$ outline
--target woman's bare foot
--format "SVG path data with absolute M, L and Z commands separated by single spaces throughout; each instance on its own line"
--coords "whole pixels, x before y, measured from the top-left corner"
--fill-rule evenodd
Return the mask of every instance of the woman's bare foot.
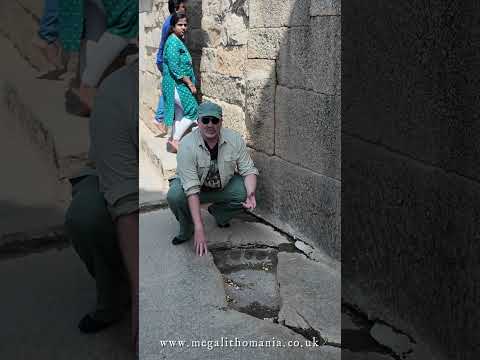
M 96 88 L 83 84 L 82 83 L 79 89 L 79 95 L 81 102 L 90 110 L 90 112 L 93 107 L 94 99 L 96 91 Z
M 171 139 L 167 141 L 167 145 L 168 143 L 171 147 L 170 153 L 176 153 L 178 152 L 179 142 L 180 141 L 176 140 Z
M 49 43 L 36 34 L 32 40 L 32 44 L 40 50 L 42 54 L 51 65 L 56 69 L 61 69 L 63 64 L 62 63 L 62 55 L 61 50 L 59 44 L 56 42 Z
M 155 135 L 159 137 L 163 137 L 168 134 L 168 129 L 166 125 L 162 122 L 163 123 L 159 123 L 155 121 L 154 120 L 154 124 L 158 130 L 158 133 Z

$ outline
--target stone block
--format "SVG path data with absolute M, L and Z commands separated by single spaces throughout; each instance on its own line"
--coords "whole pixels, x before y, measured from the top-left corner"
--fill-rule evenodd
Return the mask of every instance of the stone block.
M 156 63 L 156 59 L 158 50 L 157 48 L 145 47 L 144 50 L 144 60 L 143 58 L 144 66 L 144 70 L 158 76 L 160 73 L 157 67 Z
M 246 116 L 247 138 L 247 144 L 257 150 L 260 150 L 268 154 L 273 155 L 274 151 L 275 115 L 275 85 L 276 81 L 275 72 L 275 62 L 271 60 L 248 60 L 247 65 L 248 69 L 246 81 Z
M 53 68 L 42 54 L 32 43 L 33 36 L 38 30 L 38 21 L 21 4 L 15 1 L 2 1 L 0 4 L 0 34 L 3 36 L 8 37 L 9 41 L 14 44 L 17 49 L 28 62 L 37 69 L 41 71 L 47 71 Z
M 140 24 L 140 28 L 152 28 L 157 27 L 162 20 L 159 17 L 159 12 L 154 11 L 150 12 L 140 13 L 142 20 Z
M 480 232 L 480 184 L 476 182 L 438 168 L 424 164 L 375 144 L 342 134 L 342 262 L 349 265 L 342 268 L 342 296 L 354 296 L 353 300 L 372 318 L 378 318 L 416 338 L 418 329 L 424 329 L 426 334 L 435 334 L 433 341 L 444 344 L 447 357 L 453 357 L 457 354 L 473 354 L 478 340 L 478 322 L 466 309 L 477 309 L 480 282 L 472 280 L 472 274 L 479 274 L 480 266 L 476 256 L 480 251 L 478 236 Z M 353 287 L 362 289 L 363 296 L 354 295 Z
M 277 275 L 282 303 L 278 317 L 279 323 L 285 323 L 285 325 L 306 330 L 311 329 L 317 330 L 322 336 L 332 342 L 341 343 L 341 279 L 340 272 L 330 268 L 324 264 L 310 260 L 302 254 L 280 252 L 278 256 Z
M 139 106 L 139 116 L 140 120 L 145 122 L 146 123 L 151 122 L 154 117 L 155 113 L 152 108 L 151 108 L 146 104 L 142 101 L 140 101 Z
M 256 194 L 257 208 L 256 213 L 259 213 L 258 209 L 269 209 L 273 211 L 276 201 L 275 194 L 275 180 L 273 176 L 273 157 L 259 151 L 253 150 L 249 150 L 253 161 L 260 174 L 257 181 L 257 189 Z M 263 214 L 264 211 L 259 212 Z
M 148 72 L 140 72 L 139 92 L 140 96 L 140 101 L 146 104 L 153 109 L 155 109 L 157 105 L 158 99 L 160 93 L 158 87 L 158 78 L 152 74 Z
M 249 7 L 249 22 L 250 28 L 280 27 L 287 26 L 303 26 L 307 24 L 310 18 L 310 0 L 273 0 L 269 1 L 259 0 L 250 0 Z
M 145 20 L 146 13 L 144 12 L 140 12 L 138 16 L 139 34 L 140 38 L 142 35 L 144 27 L 145 29 L 146 18 Z
M 278 76 L 279 84 L 289 87 L 305 89 L 332 95 L 340 93 L 340 88 L 341 64 L 340 60 L 341 46 L 341 24 L 340 17 L 334 16 L 323 16 L 312 18 L 310 27 L 289 29 L 286 38 L 285 45 L 281 47 L 278 60 Z
M 218 98 L 214 98 L 207 96 L 203 96 L 203 101 L 211 101 L 217 104 L 222 107 L 223 111 L 223 126 L 234 130 L 241 134 L 244 138 L 246 137 L 245 116 L 244 112 L 242 107 L 230 104 L 220 100 Z
M 260 246 L 265 246 L 277 248 L 282 245 L 290 244 L 288 238 L 276 231 L 271 227 L 261 223 L 253 222 L 246 222 L 240 219 L 234 219 L 230 222 L 231 226 L 227 229 L 222 229 L 213 224 L 212 229 L 208 231 L 208 238 L 209 250 L 239 248 L 246 248 L 253 245 Z
M 275 156 L 270 157 L 257 152 L 253 153 L 255 163 L 261 174 L 257 194 L 257 207 L 255 213 L 280 229 L 317 247 L 335 260 L 340 261 L 341 248 L 340 225 L 340 182 L 331 178 L 316 173 L 283 160 Z
M 151 11 L 153 7 L 153 0 L 139 0 L 139 10 L 140 14 L 143 14 Z
M 310 16 L 324 16 L 341 15 L 341 0 L 315 0 L 311 1 L 310 10 Z
M 161 29 L 159 28 L 154 28 L 148 29 L 147 27 L 144 32 L 144 43 L 143 41 L 144 46 L 146 46 L 154 48 L 158 48 L 160 43 L 161 37 Z
M 204 48 L 202 52 L 201 71 L 210 73 L 214 72 L 225 75 L 236 77 L 243 77 L 245 74 L 245 66 L 247 50 L 247 46 L 240 46 L 236 47 L 229 47 L 225 48 L 221 47 L 216 49 L 210 48 Z
M 205 0 L 203 1 L 202 2 L 202 15 L 205 17 L 209 17 L 218 16 L 222 14 L 222 1 L 220 0 Z
M 201 53 L 202 49 L 207 46 L 206 43 L 206 34 L 205 30 L 201 29 L 197 28 L 199 29 L 190 29 L 187 34 L 186 37 L 186 43 L 189 50 L 191 54 L 195 52 L 197 52 Z
M 345 52 L 342 64 L 346 87 L 341 96 L 347 99 L 342 126 L 346 132 L 383 145 L 432 166 L 437 166 L 473 179 L 480 182 L 480 122 L 478 118 L 478 100 L 477 85 L 480 81 L 480 73 L 474 70 L 476 66 L 471 60 L 462 61 L 462 72 L 453 62 L 449 51 L 440 51 L 436 57 L 426 55 L 448 47 L 455 42 L 451 42 L 449 36 L 439 36 L 440 43 L 429 42 L 422 44 L 402 31 L 380 31 L 379 35 L 369 41 L 348 41 L 347 48 L 351 46 L 354 51 Z M 413 11 L 416 18 L 411 20 L 422 24 L 426 29 L 435 28 L 434 22 L 422 23 L 423 12 Z M 392 24 L 386 19 L 382 19 L 381 29 L 392 29 Z M 368 30 L 362 28 L 361 39 L 371 38 Z M 397 43 L 403 44 L 402 52 L 397 52 Z M 396 57 L 397 61 L 386 61 L 382 59 Z M 436 12 L 435 17 L 442 18 L 441 12 Z M 361 56 L 352 56 L 355 52 Z M 396 11 L 404 8 L 398 6 Z
M 246 45 L 248 41 L 249 35 L 248 24 L 244 17 L 236 15 L 237 14 L 227 13 L 221 29 L 221 44 L 224 46 L 233 46 Z
M 203 31 L 202 36 L 203 42 L 206 47 L 216 48 L 220 45 L 221 41 L 221 36 L 222 28 L 221 23 L 214 18 L 210 17 L 204 17 L 201 21 L 201 27 Z
M 249 34 L 248 45 L 248 57 L 252 58 L 277 59 L 278 55 L 280 49 L 283 45 L 287 29 L 288 28 L 264 28 L 260 29 L 251 29 Z
M 139 71 L 145 71 L 146 69 L 146 48 L 140 44 L 139 45 Z
M 210 97 L 214 97 L 228 103 L 237 105 L 244 106 L 245 102 L 245 81 L 239 78 L 235 78 L 219 74 L 209 73 L 202 73 L 202 93 Z
M 285 88 L 279 85 L 276 90 L 275 117 L 275 154 L 288 161 L 316 172 L 339 180 L 341 176 L 341 113 L 340 96 L 334 96 L 319 94 L 309 91 Z

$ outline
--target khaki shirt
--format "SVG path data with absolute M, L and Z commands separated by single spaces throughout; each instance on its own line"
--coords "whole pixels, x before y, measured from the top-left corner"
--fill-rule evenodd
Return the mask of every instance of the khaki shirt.
M 192 195 L 200 192 L 201 187 L 204 183 L 210 167 L 211 160 L 209 151 L 198 129 L 196 129 L 189 134 L 181 141 L 177 157 L 177 176 L 180 180 L 184 189 L 186 196 Z M 226 186 L 232 177 L 236 172 L 244 177 L 251 174 L 259 175 L 247 150 L 246 145 L 240 134 L 230 129 L 221 128 L 220 132 L 218 154 L 218 167 L 221 181 L 222 189 Z
M 99 177 L 100 189 L 106 199 L 112 218 L 138 211 L 138 178 L 139 174 L 138 137 L 138 60 L 118 70 L 105 79 L 98 91 L 90 119 L 90 150 L 89 157 L 95 164 Z

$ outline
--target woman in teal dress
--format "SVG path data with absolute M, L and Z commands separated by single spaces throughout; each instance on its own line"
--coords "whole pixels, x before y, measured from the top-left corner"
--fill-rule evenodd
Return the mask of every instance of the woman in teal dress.
M 195 96 L 197 92 L 195 84 L 196 80 L 193 68 L 192 58 L 184 42 L 184 36 L 187 29 L 187 16 L 183 13 L 174 13 L 172 16 L 170 32 L 165 44 L 163 56 L 163 72 L 162 89 L 165 102 L 164 106 L 164 121 L 167 126 L 173 126 L 172 139 L 168 141 L 176 153 L 179 141 L 183 135 L 197 120 L 197 112 L 198 104 Z
M 64 51 L 70 53 L 78 53 L 81 47 L 82 39 L 94 41 L 95 46 L 83 47 L 85 55 L 84 67 L 81 71 L 81 84 L 78 91 L 78 96 L 82 105 L 81 114 L 88 115 L 93 105 L 93 101 L 96 90 L 106 70 L 129 43 L 134 43 L 138 36 L 138 0 L 59 0 L 59 38 Z

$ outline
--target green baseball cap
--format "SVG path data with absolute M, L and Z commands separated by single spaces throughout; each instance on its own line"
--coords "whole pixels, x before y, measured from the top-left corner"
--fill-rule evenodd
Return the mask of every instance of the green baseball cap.
M 220 119 L 222 118 L 222 108 L 218 105 L 212 102 L 208 101 L 204 101 L 199 105 L 198 110 L 198 117 L 200 118 L 208 116 L 212 116 L 217 118 Z

